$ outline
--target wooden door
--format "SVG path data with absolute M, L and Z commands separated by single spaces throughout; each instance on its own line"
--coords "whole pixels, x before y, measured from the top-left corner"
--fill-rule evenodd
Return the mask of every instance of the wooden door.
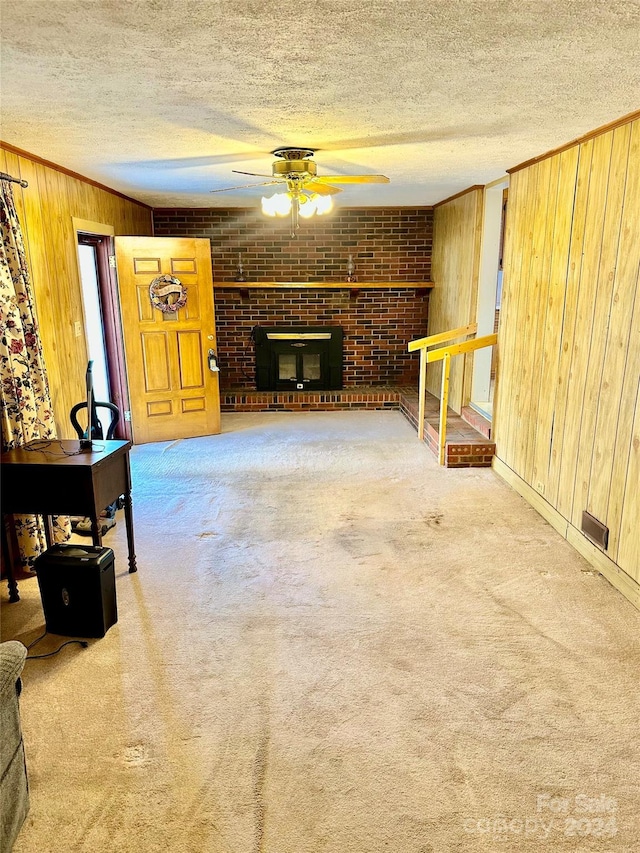
M 198 238 L 116 237 L 115 244 L 134 442 L 141 443 L 216 434 L 220 432 L 220 408 L 218 374 L 209 369 L 208 352 L 216 349 L 213 287 L 209 239 Z M 169 282 L 171 295 L 151 297 L 150 286 L 161 276 L 169 276 L 179 284 Z M 187 303 L 176 311 L 168 310 L 168 306 L 179 297 L 181 288 Z M 167 280 L 156 283 L 156 288 L 166 289 Z

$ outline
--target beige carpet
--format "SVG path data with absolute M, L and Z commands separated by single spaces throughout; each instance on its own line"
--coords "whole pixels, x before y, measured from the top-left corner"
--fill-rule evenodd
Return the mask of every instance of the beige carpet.
M 135 447 L 132 457 L 139 574 L 127 575 L 123 519 L 105 540 L 116 552 L 119 623 L 86 650 L 73 645 L 51 659 L 26 663 L 22 706 L 33 805 L 15 853 L 83 851 L 189 851 L 207 853 L 434 853 L 453 851 L 590 851 L 625 853 L 640 849 L 639 728 L 640 614 L 490 470 L 439 469 L 399 412 L 225 415 L 222 436 Z M 3 636 L 28 643 L 42 632 L 43 618 L 35 580 L 21 582 L 22 603 L 3 606 Z M 54 648 L 61 638 L 47 637 L 38 650 Z

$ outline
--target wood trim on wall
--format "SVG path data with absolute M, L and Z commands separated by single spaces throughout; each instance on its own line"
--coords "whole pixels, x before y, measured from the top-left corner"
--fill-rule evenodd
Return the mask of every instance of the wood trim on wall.
M 435 209 L 452 201 L 457 199 L 462 196 L 468 193 L 478 190 L 482 190 L 485 188 L 484 185 L 473 185 L 436 203 L 433 207 Z M 504 180 L 503 178 L 498 180 Z
M 584 143 L 598 136 L 608 132 L 640 118 L 640 109 L 617 119 L 605 125 L 599 127 L 575 139 L 545 153 L 521 163 L 507 170 L 509 175 L 561 153 L 573 147 Z
M 115 195 L 129 202 L 131 202 L 149 210 L 153 210 L 150 206 L 138 200 L 132 198 L 116 190 L 94 180 L 73 171 L 65 167 L 47 160 L 10 144 L 0 140 L 0 147 L 8 152 L 32 161 L 33 162 L 44 166 L 91 185 L 97 188 Z
M 111 225 L 78 218 L 72 216 L 73 227 L 76 233 L 85 233 L 95 235 L 106 236 L 115 237 L 115 228 Z

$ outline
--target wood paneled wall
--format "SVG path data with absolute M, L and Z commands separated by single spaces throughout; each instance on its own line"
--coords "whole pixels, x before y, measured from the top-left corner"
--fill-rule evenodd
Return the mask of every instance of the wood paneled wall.
M 0 147 L 0 170 L 28 181 L 29 187 L 22 190 L 18 184 L 12 184 L 17 211 L 21 223 L 35 295 L 37 312 L 58 429 L 60 437 L 76 437 L 68 419 L 71 407 L 85 397 L 84 381 L 87 359 L 87 352 L 84 334 L 76 337 L 75 324 L 79 321 L 84 330 L 83 308 L 78 266 L 76 239 L 72 218 L 88 220 L 113 227 L 116 235 L 152 235 L 151 209 L 108 191 Z
M 585 509 L 609 528 L 609 545 L 604 554 L 637 583 L 640 579 L 640 119 L 604 133 L 512 174 L 506 226 L 503 297 L 499 334 L 499 359 L 495 425 L 498 458 L 569 524 L 566 536 L 580 547 L 582 513 Z
M 475 321 L 482 228 L 483 204 L 483 188 L 475 188 L 434 208 L 434 237 L 432 259 L 432 276 L 435 286 L 430 295 L 429 310 L 428 335 L 434 334 L 463 326 Z M 451 362 L 449 397 L 449 406 L 459 413 L 462 406 L 467 403 L 470 390 L 472 355 L 455 357 Z M 427 389 L 439 399 L 441 391 L 442 362 L 427 366 Z

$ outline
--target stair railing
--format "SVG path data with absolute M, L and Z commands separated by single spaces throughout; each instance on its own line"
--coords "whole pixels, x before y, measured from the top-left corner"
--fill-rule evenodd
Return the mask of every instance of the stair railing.
M 453 356 L 473 351 L 497 344 L 497 334 L 488 335 L 428 351 L 429 347 L 444 343 L 466 335 L 474 335 L 477 331 L 477 323 L 472 323 L 465 326 L 412 341 L 408 345 L 408 352 L 420 351 L 419 383 L 418 438 L 423 441 L 426 393 L 426 374 L 427 364 L 442 360 L 443 365 L 440 404 L 438 461 L 440 465 L 444 465 L 445 457 L 446 429 L 449 388 L 450 363 Z

